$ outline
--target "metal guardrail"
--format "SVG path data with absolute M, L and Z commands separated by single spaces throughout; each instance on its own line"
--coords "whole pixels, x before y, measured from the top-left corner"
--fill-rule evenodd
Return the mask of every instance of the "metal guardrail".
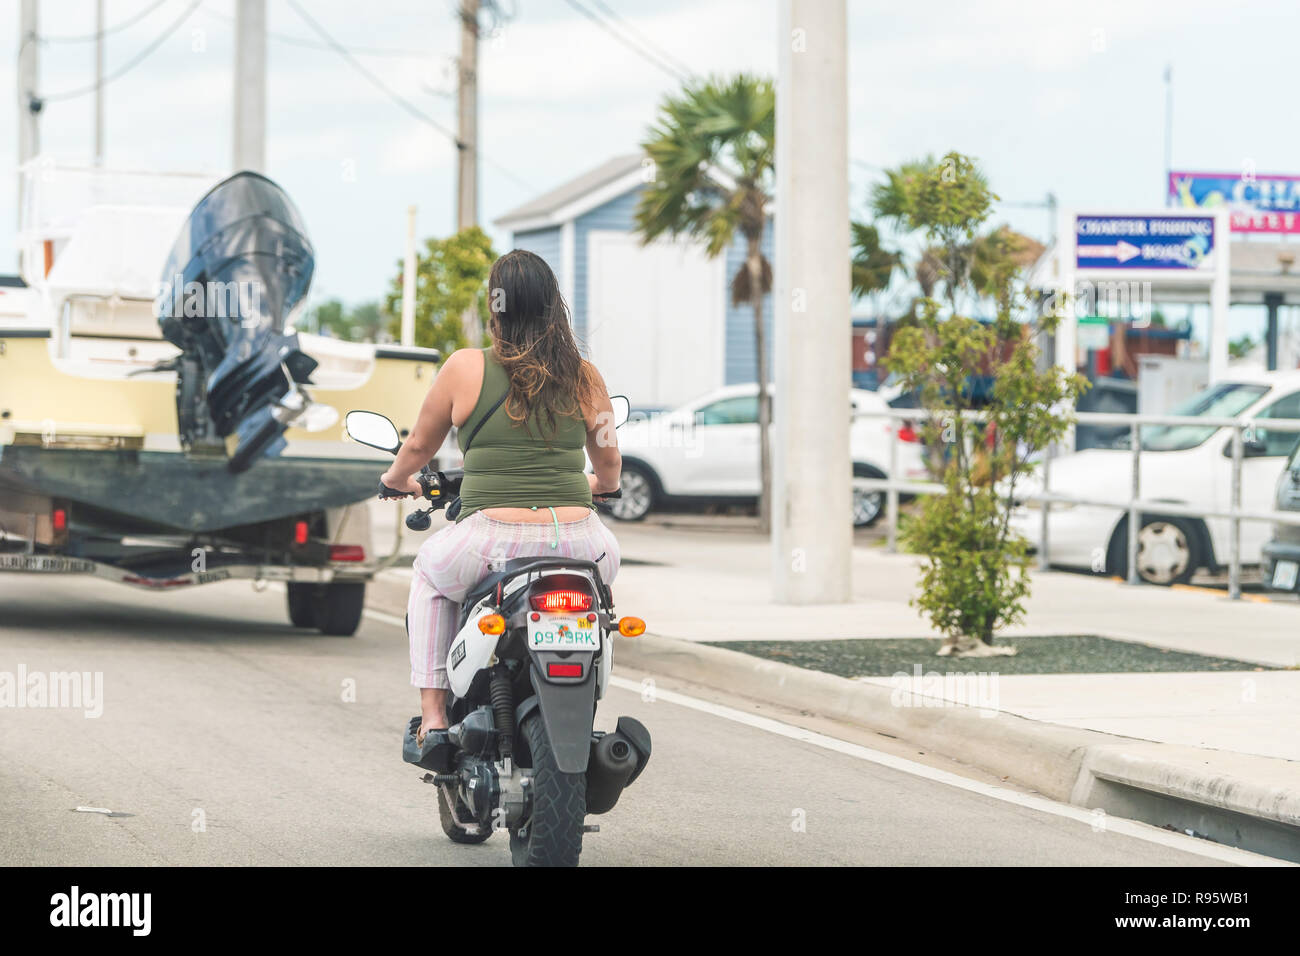
M 1241 597 L 1240 522 L 1259 521 L 1300 526 L 1300 512 L 1243 511 L 1241 500 L 1241 472 L 1245 431 L 1260 429 L 1300 433 L 1300 419 L 1285 419 L 1210 417 L 1080 412 L 1073 414 L 1074 424 L 1128 426 L 1131 449 L 1131 496 L 1123 501 L 1091 499 L 1041 491 L 1015 495 L 1017 502 L 1036 502 L 1042 506 L 1038 564 L 1041 570 L 1048 567 L 1050 560 L 1049 520 L 1052 503 L 1111 508 L 1127 512 L 1127 583 L 1140 583 L 1136 562 L 1141 513 L 1152 512 L 1181 517 L 1225 519 L 1231 523 L 1229 558 L 1229 597 L 1235 600 Z M 1227 510 L 1206 509 L 1165 501 L 1143 500 L 1140 487 L 1141 427 L 1161 425 L 1232 429 L 1231 505 Z M 898 480 L 898 428 L 890 427 L 889 479 L 859 478 L 854 481 L 863 488 L 886 491 L 887 551 L 896 552 L 900 493 L 935 494 L 945 491 L 941 483 Z M 896 420 L 954 419 L 956 411 L 893 409 L 856 412 L 854 419 L 886 418 Z M 1042 489 L 1048 489 L 1053 449 L 1049 449 L 1041 463 Z M 964 419 L 981 423 L 986 419 L 980 412 L 963 412 Z

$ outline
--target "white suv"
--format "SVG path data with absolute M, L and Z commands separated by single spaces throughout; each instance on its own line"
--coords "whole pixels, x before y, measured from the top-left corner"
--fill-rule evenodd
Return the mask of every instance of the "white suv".
M 620 520 L 640 520 L 656 507 L 689 502 L 755 502 L 760 491 L 757 383 L 722 387 L 672 410 L 628 423 L 619 430 L 619 444 L 623 459 L 621 498 L 608 502 L 608 512 Z M 891 419 L 869 415 L 889 408 L 874 392 L 854 389 L 850 394 L 851 418 L 846 416 L 855 478 L 887 478 Z M 900 476 L 924 481 L 926 474 L 922 447 L 915 430 L 905 426 L 899 430 L 898 457 Z M 854 487 L 853 518 L 855 526 L 870 526 L 883 512 L 885 493 Z
M 1127 513 L 1121 506 L 1131 496 L 1132 454 L 1126 438 L 1112 448 L 1093 448 L 1053 459 L 1049 472 L 1050 492 L 1099 501 L 1115 501 L 1115 507 L 1054 503 L 1049 511 L 1048 554 L 1053 565 L 1084 568 L 1121 576 L 1127 575 Z M 1141 499 L 1221 511 L 1229 510 L 1232 487 L 1232 436 L 1229 428 L 1188 424 L 1173 426 L 1143 426 L 1140 487 Z M 1144 512 L 1138 534 L 1138 575 L 1145 582 L 1161 585 L 1186 583 L 1201 566 L 1215 571 L 1228 563 L 1231 523 L 1223 518 L 1193 518 Z M 1228 380 L 1214 384 L 1171 411 L 1170 415 L 1288 419 L 1300 418 L 1300 371 L 1265 373 L 1232 369 Z M 1255 428 L 1244 436 L 1240 502 L 1244 511 L 1269 511 L 1272 505 L 1275 486 L 1300 433 Z M 1240 535 L 1240 563 L 1257 565 L 1270 530 L 1264 521 L 1242 521 Z M 1041 545 L 1042 506 L 1034 504 L 1018 508 L 1011 523 L 1036 548 Z M 1041 474 L 1026 482 L 1026 491 L 1042 489 Z

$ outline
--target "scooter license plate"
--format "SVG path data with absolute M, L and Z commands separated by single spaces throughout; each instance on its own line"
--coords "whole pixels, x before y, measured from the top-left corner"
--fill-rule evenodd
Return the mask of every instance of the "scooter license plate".
M 530 648 L 550 650 L 599 650 L 601 638 L 598 624 L 581 617 L 542 614 L 539 620 L 528 620 L 528 640 Z
M 1292 561 L 1280 560 L 1275 563 L 1272 581 L 1272 588 L 1279 590 L 1289 591 L 1294 589 L 1297 581 L 1297 577 L 1300 565 Z

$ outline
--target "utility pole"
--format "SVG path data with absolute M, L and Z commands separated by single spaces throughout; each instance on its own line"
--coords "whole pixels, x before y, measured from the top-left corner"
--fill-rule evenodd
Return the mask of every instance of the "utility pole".
M 104 70 L 104 0 L 96 0 L 95 68 L 95 105 L 94 128 L 94 164 L 102 167 L 104 158 L 104 88 L 103 84 Z
M 477 70 L 479 0 L 460 0 L 459 9 L 461 20 L 461 47 L 458 68 L 458 122 L 457 231 L 477 225 L 477 113 L 478 109 Z
M 852 512 L 852 463 L 849 448 L 851 405 L 850 244 L 848 167 L 847 20 L 845 0 L 781 0 L 776 104 L 775 335 L 773 354 L 775 359 L 772 562 L 774 601 L 791 604 L 838 603 L 851 600 Z
M 458 8 L 461 19 L 461 50 L 458 64 L 457 209 L 457 232 L 475 226 L 478 221 L 477 201 L 478 197 L 477 174 L 478 165 L 477 132 L 478 95 L 477 72 L 480 0 L 459 0 Z M 483 335 L 477 304 L 473 304 L 461 314 L 462 331 L 469 346 L 477 346 L 482 340 Z
M 416 223 L 417 206 L 409 205 L 407 212 L 407 232 L 403 280 L 402 305 L 400 331 L 400 345 L 412 347 L 415 343 L 416 282 L 417 278 Z
M 18 161 L 20 168 L 18 180 L 18 221 L 21 226 L 24 203 L 24 181 L 21 166 L 38 154 L 40 150 L 39 129 L 38 119 L 41 106 L 37 96 L 39 66 L 38 23 L 38 0 L 21 0 L 20 13 L 20 44 L 17 91 L 18 103 Z
M 237 0 L 236 12 L 232 167 L 235 171 L 244 170 L 265 172 L 266 86 L 266 0 Z
M 1172 170 L 1173 103 L 1172 64 L 1167 62 L 1164 73 L 1164 81 L 1166 89 L 1164 148 L 1165 181 L 1162 188 L 1167 194 L 1169 187 L 1169 175 Z

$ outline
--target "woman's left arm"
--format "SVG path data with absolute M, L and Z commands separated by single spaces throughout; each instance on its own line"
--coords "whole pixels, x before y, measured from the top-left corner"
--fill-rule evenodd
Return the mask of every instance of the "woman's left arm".
M 464 366 L 463 352 L 457 351 L 446 359 L 425 396 L 415 424 L 390 468 L 380 479 L 390 488 L 418 496 L 421 488 L 413 476 L 435 456 L 452 426 L 453 395 Z

